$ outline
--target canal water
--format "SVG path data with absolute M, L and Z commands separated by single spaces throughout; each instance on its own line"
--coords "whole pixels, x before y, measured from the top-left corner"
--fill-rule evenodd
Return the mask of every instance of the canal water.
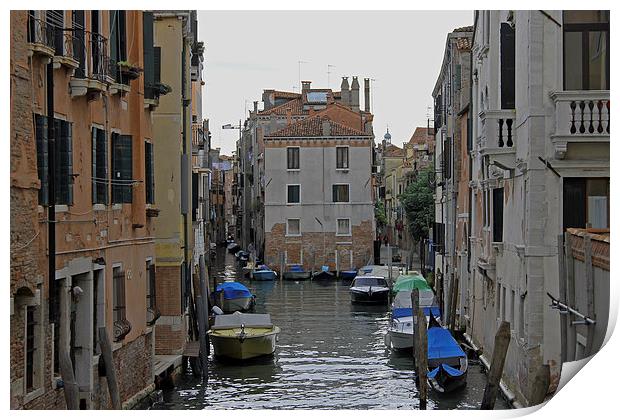
M 419 407 L 418 393 L 414 381 L 411 355 L 395 353 L 386 349 L 384 338 L 388 326 L 389 314 L 387 305 L 377 306 L 360 306 L 351 304 L 347 282 L 277 281 L 273 282 L 251 281 L 243 278 L 233 255 L 219 249 L 214 269 L 218 282 L 228 279 L 236 279 L 246 284 L 257 297 L 256 313 L 271 313 L 272 322 L 281 328 L 275 356 L 271 359 L 237 365 L 222 363 L 210 357 L 208 383 L 204 383 L 190 374 L 180 376 L 174 388 L 163 391 L 163 401 L 153 405 L 153 409 L 415 409 Z M 473 363 L 469 367 L 467 388 L 453 394 L 439 395 L 429 389 L 428 409 L 477 409 L 482 399 L 486 378 L 480 365 Z M 510 408 L 500 396 L 495 408 Z

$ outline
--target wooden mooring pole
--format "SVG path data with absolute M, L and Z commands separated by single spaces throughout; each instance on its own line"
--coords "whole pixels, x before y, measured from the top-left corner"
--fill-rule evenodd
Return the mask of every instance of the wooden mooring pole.
M 550 383 L 550 366 L 547 364 L 540 366 L 534 378 L 529 404 L 531 406 L 539 405 L 543 403 L 548 392 L 549 387 Z
M 420 405 L 420 410 L 426 410 L 428 389 L 427 380 L 427 367 L 428 363 L 427 358 L 427 327 L 423 310 L 419 305 L 419 289 L 413 289 L 411 293 L 412 312 L 413 320 L 413 351 L 415 375 L 419 393 Z
M 101 355 L 103 358 L 106 378 L 111 399 L 113 409 L 118 410 L 122 409 L 121 404 L 119 390 L 113 359 L 112 347 L 108 336 L 106 327 L 99 327 L 98 331 L 100 350 L 101 348 Z
M 75 378 L 70 357 L 67 350 L 61 350 L 59 356 L 59 360 L 61 375 L 63 382 L 64 393 L 66 404 L 68 410 L 79 410 L 79 392 L 78 385 Z
M 480 408 L 482 410 L 493 410 L 499 389 L 499 385 L 503 371 L 505 359 L 510 340 L 510 323 L 503 320 L 495 336 L 494 348 L 486 386 Z

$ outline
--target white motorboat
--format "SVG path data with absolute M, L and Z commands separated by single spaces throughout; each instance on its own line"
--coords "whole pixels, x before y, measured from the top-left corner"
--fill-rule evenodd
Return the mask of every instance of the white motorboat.
M 385 279 L 382 277 L 368 276 L 364 275 L 355 277 L 350 288 L 351 300 L 354 303 L 386 303 L 388 299 L 390 290 Z

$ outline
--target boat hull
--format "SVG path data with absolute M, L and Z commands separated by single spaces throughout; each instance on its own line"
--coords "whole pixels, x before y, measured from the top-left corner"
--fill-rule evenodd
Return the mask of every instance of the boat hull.
M 320 272 L 316 272 L 312 275 L 312 279 L 315 280 L 330 280 L 334 279 L 335 275 L 331 273 L 326 271 L 322 271 Z
M 276 279 L 276 274 L 274 271 L 268 270 L 264 270 L 266 271 L 254 271 L 252 275 L 252 276 L 254 280 L 263 281 L 271 281 Z
M 242 297 L 240 298 L 230 299 L 220 298 L 220 308 L 226 313 L 232 313 L 236 311 L 240 311 L 243 312 L 248 310 L 251 308 L 253 301 L 253 297 Z
M 464 387 L 467 383 L 467 371 L 463 372 L 460 376 L 452 376 L 447 373 L 441 368 L 439 372 L 434 378 L 429 378 L 428 382 L 431 387 L 437 392 L 442 393 L 447 393 L 455 391 Z
M 351 301 L 354 303 L 366 303 L 370 304 L 387 303 L 388 299 L 389 290 L 380 291 L 374 292 L 368 292 L 352 290 L 350 291 L 351 297 Z
M 273 327 L 271 332 L 253 336 L 246 336 L 245 339 L 240 339 L 236 336 L 225 336 L 221 335 L 216 331 L 209 334 L 213 345 L 215 356 L 222 359 L 245 360 L 271 355 L 275 352 L 277 335 L 281 332 L 279 327 Z M 238 327 L 236 330 L 241 331 Z
M 357 272 L 356 270 L 353 270 L 349 271 L 340 271 L 339 275 L 341 280 L 352 280 L 357 276 Z
M 311 278 L 312 277 L 312 273 L 308 271 L 303 271 L 299 272 L 294 271 L 290 272 L 284 272 L 283 275 L 283 279 L 288 280 L 306 280 Z
M 406 332 L 399 332 L 391 330 L 389 332 L 391 345 L 393 349 L 402 351 L 409 350 L 413 349 L 413 332 L 410 333 Z

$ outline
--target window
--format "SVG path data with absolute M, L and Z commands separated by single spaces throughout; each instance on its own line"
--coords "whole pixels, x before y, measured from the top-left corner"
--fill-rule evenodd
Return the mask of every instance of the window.
M 451 179 L 452 159 L 452 143 L 450 137 L 446 137 L 443 142 L 443 155 L 442 153 L 443 161 L 443 175 L 444 179 Z
M 501 319 L 502 321 L 506 321 L 506 303 L 507 305 L 506 296 L 506 287 L 502 287 L 501 290 L 502 290 L 501 305 Z
M 336 168 L 339 169 L 348 169 L 349 167 L 349 148 L 347 147 L 336 147 Z
M 515 307 L 516 303 L 515 296 L 515 291 L 511 289 L 511 298 L 510 303 L 511 301 L 510 314 L 510 321 L 511 327 L 514 331 L 515 321 Z
M 593 228 L 604 229 L 609 228 L 610 224 L 609 209 L 609 178 L 564 178 L 563 191 L 563 221 L 564 229 L 571 228 Z
M 601 10 L 582 10 L 578 11 L 563 11 L 564 45 L 564 90 L 608 90 L 610 85 L 609 26 L 609 11 Z
M 72 136 L 72 124 L 64 120 L 54 119 L 54 133 L 56 141 L 55 158 L 55 190 L 56 204 L 72 204 L 73 197 Z M 37 165 L 38 175 L 41 182 L 41 188 L 39 191 L 39 204 L 43 205 L 47 205 L 49 201 L 48 162 L 49 164 L 48 147 L 48 120 L 46 116 L 35 114 L 35 131 L 37 150 Z
M 63 34 L 64 22 L 64 10 L 46 10 L 46 18 L 48 26 L 53 27 L 53 43 L 55 50 L 55 56 L 62 56 L 64 52 L 64 38 Z
M 145 178 L 146 203 L 150 204 L 154 204 L 154 163 L 153 144 L 147 141 L 145 144 Z
M 515 31 L 510 24 L 503 22 L 505 23 L 501 23 L 500 34 L 501 76 L 501 109 L 515 109 Z
M 147 312 L 146 317 L 147 321 L 147 325 L 153 325 L 158 318 L 160 314 L 157 309 L 156 302 L 156 294 L 155 271 L 155 266 L 150 259 L 146 261 L 146 273 L 147 277 L 146 288 L 146 304 Z
M 300 219 L 287 219 L 287 226 L 286 235 L 289 236 L 299 236 L 301 235 L 300 226 Z
M 127 60 L 126 35 L 126 10 L 116 10 L 114 11 L 110 11 L 110 61 L 113 67 L 118 70 L 112 75 L 118 83 L 123 83 L 117 64 L 119 62 L 123 62 Z
M 300 152 L 300 148 L 298 147 L 289 147 L 285 150 L 287 150 L 287 169 L 300 169 L 300 162 L 299 158 Z
M 349 185 L 347 184 L 337 184 L 333 185 L 333 202 L 349 202 Z
M 519 305 L 520 309 L 519 311 L 520 315 L 519 334 L 518 332 L 519 338 L 524 338 L 525 336 L 526 315 L 525 314 L 525 296 L 520 294 L 519 299 Z
M 85 78 L 85 10 L 72 10 L 72 29 L 73 35 L 72 44 L 73 58 L 79 63 L 74 75 L 77 78 Z
M 26 391 L 27 393 L 32 391 L 40 386 L 39 379 L 40 374 L 39 361 L 40 356 L 39 341 L 40 328 L 38 320 L 39 316 L 39 306 L 26 306 L 25 309 L 26 320 L 25 343 L 25 352 L 26 356 L 25 369 L 25 375 Z
M 351 235 L 350 226 L 350 219 L 346 218 L 340 218 L 342 219 L 337 219 L 337 228 L 336 235 L 341 236 L 349 236 Z
M 93 204 L 108 204 L 108 185 L 109 181 L 108 176 L 107 151 L 107 141 L 105 131 L 99 128 L 93 127 L 92 132 L 92 199 Z
M 142 15 L 143 17 L 143 47 L 144 75 L 144 99 L 155 99 L 154 82 L 154 47 L 153 43 L 154 39 L 153 32 L 153 13 L 144 11 Z
M 125 273 L 121 267 L 113 267 L 113 320 L 115 323 L 122 320 L 126 319 L 125 294 Z
M 287 203 L 290 204 L 300 203 L 300 186 L 301 185 L 298 184 L 294 185 L 287 185 Z
M 503 242 L 503 221 L 504 199 L 504 188 L 497 188 L 492 191 L 493 197 L 493 242 Z
M 112 160 L 112 203 L 132 203 L 132 137 L 128 135 L 121 135 L 117 133 L 112 133 L 112 147 L 113 151 Z

